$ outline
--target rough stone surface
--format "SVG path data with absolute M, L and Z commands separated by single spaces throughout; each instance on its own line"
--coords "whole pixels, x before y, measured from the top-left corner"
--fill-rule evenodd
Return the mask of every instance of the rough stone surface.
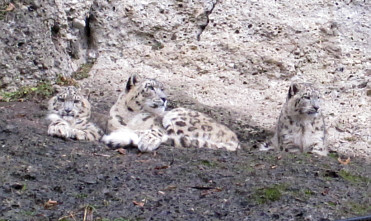
M 22 86 L 27 85 L 34 85 L 43 80 L 49 80 L 54 81 L 59 75 L 66 76 L 70 76 L 73 71 L 76 71 L 80 64 L 85 63 L 88 59 L 88 52 L 92 48 L 89 43 L 90 39 L 85 21 L 89 17 L 90 7 L 93 1 L 85 1 L 82 4 L 77 1 L 64 1 L 60 0 L 52 1 L 25 1 L 13 3 L 7 0 L 0 3 L 1 6 L 14 5 L 14 9 L 4 13 L 0 20 L 0 88 L 10 91 L 13 91 Z
M 129 75 L 135 73 L 148 77 L 155 77 L 167 84 L 171 100 L 181 101 L 186 98 L 214 108 L 228 109 L 235 117 L 230 127 L 235 128 L 242 123 L 263 129 L 272 130 L 284 102 L 288 85 L 294 80 L 311 82 L 321 89 L 324 99 L 323 108 L 329 130 L 330 149 L 356 156 L 371 157 L 370 123 L 371 55 L 371 29 L 369 25 L 371 18 L 371 6 L 369 1 L 358 0 L 348 1 L 275 1 L 271 0 L 251 1 L 225 0 L 202 1 L 172 0 L 84 1 L 84 3 L 69 0 L 50 2 L 17 4 L 15 10 L 6 14 L 6 18 L 1 21 L 1 35 L 1 82 L 9 88 L 46 77 L 52 78 L 61 73 L 68 75 L 81 64 L 92 58 L 97 58 L 88 78 L 81 85 L 93 89 L 93 101 L 98 105 L 101 100 L 114 101 Z M 18 47 L 19 38 L 28 29 L 38 35 L 28 35 L 26 43 Z M 52 29 L 57 23 L 60 30 L 53 41 Z M 28 9 L 32 4 L 39 5 L 33 12 Z M 22 60 L 16 61 L 17 54 L 22 54 Z M 22 68 L 27 70 L 25 74 L 21 74 Z M 21 24 L 31 20 L 27 26 Z M 25 51 L 20 53 L 22 46 Z

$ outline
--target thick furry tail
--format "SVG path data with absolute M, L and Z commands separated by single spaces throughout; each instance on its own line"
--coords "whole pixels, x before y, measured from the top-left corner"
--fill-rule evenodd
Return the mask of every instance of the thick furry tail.
M 264 142 L 260 143 L 259 147 L 259 151 L 266 151 L 275 150 L 277 145 L 278 140 L 277 139 L 277 135 L 275 132 L 274 136 L 268 139 Z
M 225 149 L 229 151 L 235 151 L 240 148 L 240 146 L 238 142 L 234 142 L 232 141 L 224 143 L 214 142 L 210 140 L 206 140 L 201 138 L 197 138 L 184 135 L 169 135 L 168 139 L 173 146 L 188 148 L 199 148 L 220 149 Z
M 267 141 L 269 142 L 263 142 L 259 144 L 259 151 L 266 151 L 273 150 L 275 149 L 271 141 Z
M 126 128 L 122 128 L 112 132 L 108 135 L 104 135 L 101 140 L 103 142 L 110 147 L 113 148 L 123 147 L 131 145 L 137 146 L 139 142 L 139 137 L 133 130 Z

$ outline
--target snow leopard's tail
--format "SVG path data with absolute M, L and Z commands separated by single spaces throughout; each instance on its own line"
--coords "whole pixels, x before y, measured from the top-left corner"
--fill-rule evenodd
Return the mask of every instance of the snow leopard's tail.
M 115 149 L 116 148 L 128 146 L 134 146 L 138 145 L 139 139 L 138 135 L 133 131 L 127 128 L 122 128 L 112 132 L 108 135 L 104 135 L 101 140 L 104 143 L 110 147 Z
M 232 141 L 226 142 L 213 142 L 213 141 L 200 138 L 193 137 L 185 135 L 169 135 L 168 133 L 168 140 L 172 146 L 187 148 L 199 148 L 220 149 L 225 149 L 229 151 L 235 151 L 240 148 L 240 144 L 237 142 Z

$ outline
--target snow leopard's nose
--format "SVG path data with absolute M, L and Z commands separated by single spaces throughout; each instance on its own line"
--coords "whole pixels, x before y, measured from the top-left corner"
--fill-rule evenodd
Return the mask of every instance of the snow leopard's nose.
M 69 113 L 73 110 L 72 109 L 71 105 L 65 105 L 64 110 L 66 113 Z

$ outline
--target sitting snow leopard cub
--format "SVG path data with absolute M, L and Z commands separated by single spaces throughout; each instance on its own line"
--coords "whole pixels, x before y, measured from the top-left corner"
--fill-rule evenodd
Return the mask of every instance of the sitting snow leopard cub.
M 328 150 L 326 146 L 326 131 L 324 119 L 319 105 L 320 99 L 318 90 L 314 88 L 311 84 L 305 83 L 292 83 L 289 89 L 287 98 L 277 122 L 275 134 L 272 140 L 273 145 L 280 150 L 287 152 L 309 152 L 324 156 L 328 155 Z
M 58 94 L 50 99 L 48 105 L 49 115 L 48 113 L 47 119 L 51 121 L 51 122 L 48 128 L 48 135 L 55 136 L 65 138 L 70 138 L 80 140 L 88 140 L 90 141 L 99 140 L 103 134 L 101 130 L 92 123 L 89 120 L 91 113 L 91 107 L 89 102 L 78 89 L 72 86 L 66 87 L 57 87 Z
M 163 85 L 159 82 L 153 79 L 144 79 L 140 82 L 135 74 L 128 79 L 125 92 L 120 95 L 117 101 L 112 107 L 110 111 L 110 119 L 108 123 L 109 135 L 105 135 L 102 139 L 108 146 L 119 147 L 130 145 L 137 146 L 140 151 L 145 152 L 156 150 L 160 144 L 169 140 L 173 145 L 180 147 L 210 148 L 215 149 L 222 148 L 233 151 L 239 148 L 239 143 L 237 137 L 234 132 L 205 115 L 201 113 L 183 108 L 177 108 L 167 112 L 165 110 L 167 102 L 165 93 L 163 91 Z

